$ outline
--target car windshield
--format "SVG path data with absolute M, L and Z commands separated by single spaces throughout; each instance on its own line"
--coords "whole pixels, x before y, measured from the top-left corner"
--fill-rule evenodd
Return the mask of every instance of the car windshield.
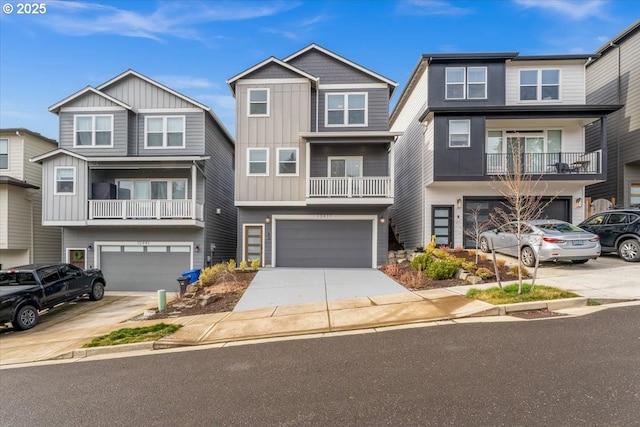
M 546 232 L 557 233 L 564 233 L 581 232 L 585 232 L 582 229 L 572 224 L 563 222 L 559 222 L 555 223 L 551 223 L 537 224 L 536 226 Z
M 30 285 L 35 285 L 36 282 L 32 273 L 28 272 L 4 271 L 6 272 L 0 272 L 0 286 L 7 286 Z

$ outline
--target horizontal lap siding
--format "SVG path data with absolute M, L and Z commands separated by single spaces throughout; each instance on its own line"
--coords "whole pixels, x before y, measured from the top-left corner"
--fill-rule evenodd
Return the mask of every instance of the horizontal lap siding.
M 368 74 L 358 70 L 334 58 L 316 50 L 312 49 L 288 61 L 288 63 L 312 75 L 320 78 L 320 84 L 342 84 L 365 83 L 380 83 L 380 80 Z
M 146 156 L 168 156 L 203 155 L 205 151 L 204 144 L 205 144 L 204 131 L 204 112 L 194 112 L 182 113 L 178 111 L 169 113 L 157 113 L 140 114 L 137 119 L 138 139 L 138 148 L 135 155 Z M 155 117 L 185 116 L 185 148 L 145 148 L 145 117 Z
M 62 112 L 59 114 L 60 130 L 60 147 L 84 156 L 127 156 L 128 126 L 128 114 L 127 110 L 111 111 L 103 111 L 87 109 L 87 111 L 79 112 Z M 113 115 L 113 147 L 74 147 L 74 115 Z
M 584 63 L 579 63 L 567 64 L 562 62 L 546 61 L 535 62 L 529 61 L 513 61 L 506 66 L 506 105 L 557 105 L 558 103 L 570 105 L 579 105 L 585 103 L 585 78 Z M 519 70 L 525 70 L 528 69 L 560 69 L 560 100 L 546 101 L 520 101 Z
M 387 131 L 389 128 L 389 90 L 384 89 L 360 89 L 320 90 L 318 107 L 319 111 L 319 132 L 368 131 Z M 367 115 L 367 126 L 333 127 L 326 127 L 326 93 L 345 93 L 347 92 L 367 93 L 368 100 Z

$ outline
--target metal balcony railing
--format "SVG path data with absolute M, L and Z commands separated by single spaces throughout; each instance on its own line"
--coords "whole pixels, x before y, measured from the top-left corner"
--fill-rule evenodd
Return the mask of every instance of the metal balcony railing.
M 520 158 L 514 158 L 512 154 L 508 153 L 486 154 L 486 173 L 489 175 L 496 175 L 516 172 L 515 168 L 520 168 L 522 173 L 533 174 L 601 174 L 601 151 L 591 152 L 592 153 L 574 152 L 542 153 L 522 153 Z

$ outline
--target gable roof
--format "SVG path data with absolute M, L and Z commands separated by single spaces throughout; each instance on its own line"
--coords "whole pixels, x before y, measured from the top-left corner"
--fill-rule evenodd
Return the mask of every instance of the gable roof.
M 272 56 L 253 66 L 230 78 L 226 82 L 229 87 L 235 96 L 235 87 L 237 80 L 238 80 L 267 65 L 272 64 L 276 64 L 297 74 L 304 78 L 306 78 L 310 80 L 317 85 L 319 78 L 310 74 L 276 58 Z
M 26 128 L 1 128 L 0 133 L 13 133 L 15 134 L 20 133 L 24 133 L 29 134 L 41 140 L 52 144 L 56 146 L 59 145 L 57 141 L 51 138 L 46 137 L 39 133 L 34 131 L 32 131 Z
M 102 92 L 91 86 L 86 87 L 53 105 L 49 107 L 49 111 L 56 114 L 59 112 L 60 108 L 69 102 L 82 96 L 89 92 L 93 93 L 110 101 L 128 110 L 132 110 L 132 107 L 125 103 Z
M 341 62 L 354 68 L 379 80 L 389 85 L 394 89 L 398 86 L 398 83 L 366 68 L 337 54 L 314 43 L 294 53 L 283 59 L 284 62 L 288 62 L 293 59 L 302 55 L 311 50 L 316 50 L 325 54 Z
M 29 161 L 33 163 L 37 162 L 41 163 L 44 160 L 62 154 L 77 158 L 86 161 L 87 159 L 86 157 L 81 155 L 62 148 L 57 148 L 59 149 L 53 150 L 48 152 L 32 158 Z

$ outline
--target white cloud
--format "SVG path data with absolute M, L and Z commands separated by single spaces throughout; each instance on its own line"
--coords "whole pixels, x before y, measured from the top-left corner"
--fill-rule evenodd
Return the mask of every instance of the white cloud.
M 575 20 L 580 20 L 591 17 L 603 17 L 606 12 L 605 8 L 606 4 L 604 0 L 591 0 L 587 1 L 579 0 L 514 0 L 515 3 L 525 8 L 531 9 L 535 8 L 543 11 L 547 11 L 556 14 Z
M 235 99 L 232 95 L 210 94 L 205 94 L 203 95 L 199 95 L 194 98 L 207 105 L 211 106 L 216 113 L 216 114 L 221 113 L 218 115 L 226 115 L 222 112 L 231 113 L 235 113 Z
M 328 20 L 327 16 L 321 14 L 288 25 L 289 29 L 268 27 L 270 28 L 263 28 L 261 31 L 265 33 L 278 35 L 291 40 L 298 40 L 303 38 L 311 32 L 314 31 L 318 24 Z
M 40 22 L 56 31 L 67 35 L 80 36 L 95 34 L 114 34 L 123 36 L 161 40 L 165 37 L 175 37 L 187 39 L 202 40 L 195 26 L 218 21 L 240 21 L 274 15 L 298 7 L 299 3 L 291 1 L 256 2 L 218 1 L 213 2 L 197 1 L 160 3 L 153 11 L 128 10 L 105 4 L 50 0 L 48 4 L 47 19 Z M 152 3 L 137 2 L 138 5 L 147 5 Z
M 401 14 L 410 15 L 453 15 L 451 16 L 466 15 L 474 12 L 472 9 L 455 5 L 453 2 L 441 0 L 411 0 L 407 1 L 402 1 L 398 3 L 397 12 Z
M 168 87 L 178 89 L 205 88 L 219 87 L 219 85 L 215 84 L 204 78 L 190 76 L 172 75 L 163 75 L 161 76 L 155 76 L 153 79 L 159 82 Z

